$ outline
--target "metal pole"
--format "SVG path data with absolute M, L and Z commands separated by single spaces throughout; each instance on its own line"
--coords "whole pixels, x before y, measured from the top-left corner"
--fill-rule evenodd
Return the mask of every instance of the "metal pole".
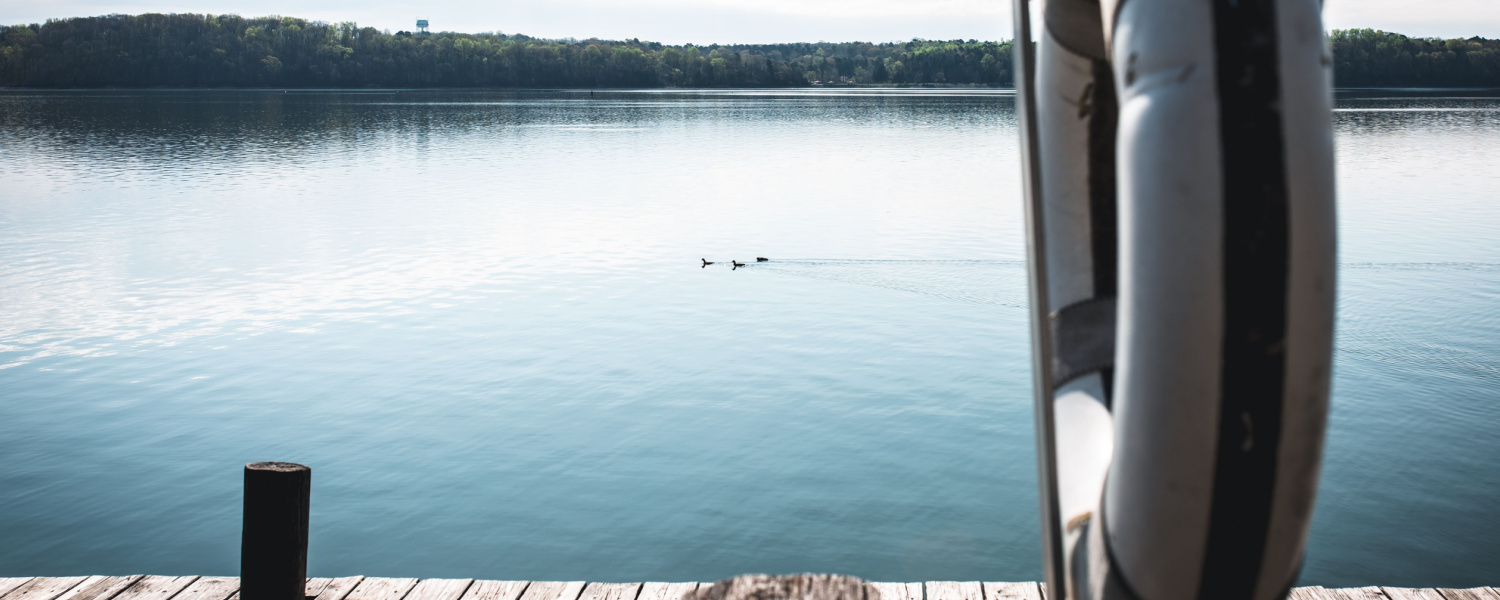
M 1048 598 L 1069 598 L 1063 555 L 1063 544 L 1057 499 L 1057 475 L 1055 465 L 1052 368 L 1052 342 L 1050 334 L 1043 202 L 1035 98 L 1035 61 L 1030 22 L 1030 0 L 1013 0 L 1015 32 L 1012 42 L 1018 125 L 1022 134 L 1021 152 L 1026 213 L 1033 369 L 1033 383 L 1037 445 L 1039 494 L 1042 522 L 1044 569 Z

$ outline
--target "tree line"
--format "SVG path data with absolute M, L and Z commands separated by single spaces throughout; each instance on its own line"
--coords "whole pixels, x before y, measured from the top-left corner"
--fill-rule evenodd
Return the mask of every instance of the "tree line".
M 672 46 L 636 40 L 544 40 L 523 35 L 386 32 L 348 22 L 328 23 L 285 17 L 245 18 L 233 15 L 147 14 L 63 19 L 40 24 L 0 27 L 0 86 L 41 87 L 249 86 L 302 87 L 782 87 L 814 84 L 970 84 L 1000 86 L 1012 83 L 1010 43 L 968 40 L 861 43 Z
M 348 22 L 328 23 L 285 17 L 245 18 L 233 15 L 147 14 L 61 19 L 39 24 L 0 27 L 0 86 L 28 87 L 792 87 L 816 84 L 893 85 L 950 84 L 1013 86 L 1010 42 L 912 40 L 898 43 L 819 43 L 674 46 L 636 40 L 551 40 L 498 33 L 469 34 L 446 32 L 429 35 L 382 31 Z M 1500 39 L 1426 39 L 1367 29 L 1331 31 L 1336 85 L 1350 87 L 1500 87 Z
M 1464 39 L 1425 39 L 1369 29 L 1350 29 L 1331 31 L 1330 40 L 1334 61 L 1335 84 L 1342 87 L 1500 87 L 1500 40 L 1475 37 Z

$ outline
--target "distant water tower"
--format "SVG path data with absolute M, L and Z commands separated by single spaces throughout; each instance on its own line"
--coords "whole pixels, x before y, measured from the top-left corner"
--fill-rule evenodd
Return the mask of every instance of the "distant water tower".
M 418 19 L 416 22 L 417 31 L 417 35 L 421 36 L 425 36 L 430 35 L 428 28 L 429 23 L 427 19 Z

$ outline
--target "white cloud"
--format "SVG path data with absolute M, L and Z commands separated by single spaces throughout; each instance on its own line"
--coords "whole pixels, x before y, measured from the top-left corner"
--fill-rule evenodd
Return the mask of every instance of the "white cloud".
M 1493 0 L 1437 0 L 1415 3 L 1405 0 L 1328 0 L 1325 4 L 1325 22 L 1329 28 L 1371 28 L 1424 37 L 1468 37 L 1476 35 L 1492 38 L 1500 38 L 1500 4 Z

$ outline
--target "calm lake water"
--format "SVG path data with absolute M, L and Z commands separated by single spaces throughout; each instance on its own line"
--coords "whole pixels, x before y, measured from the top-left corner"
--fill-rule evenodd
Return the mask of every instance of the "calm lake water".
M 294 460 L 314 467 L 311 574 L 602 580 L 709 580 L 743 572 L 834 571 L 882 580 L 1031 580 L 1040 577 L 1017 136 L 1009 92 L 274 92 L 4 92 L 0 98 L 0 575 L 237 574 L 243 462 Z M 1456 586 L 1500 584 L 1500 125 L 1500 96 L 1489 92 L 1342 92 L 1337 114 L 1342 274 L 1334 404 L 1322 486 L 1303 579 L 1306 584 Z

